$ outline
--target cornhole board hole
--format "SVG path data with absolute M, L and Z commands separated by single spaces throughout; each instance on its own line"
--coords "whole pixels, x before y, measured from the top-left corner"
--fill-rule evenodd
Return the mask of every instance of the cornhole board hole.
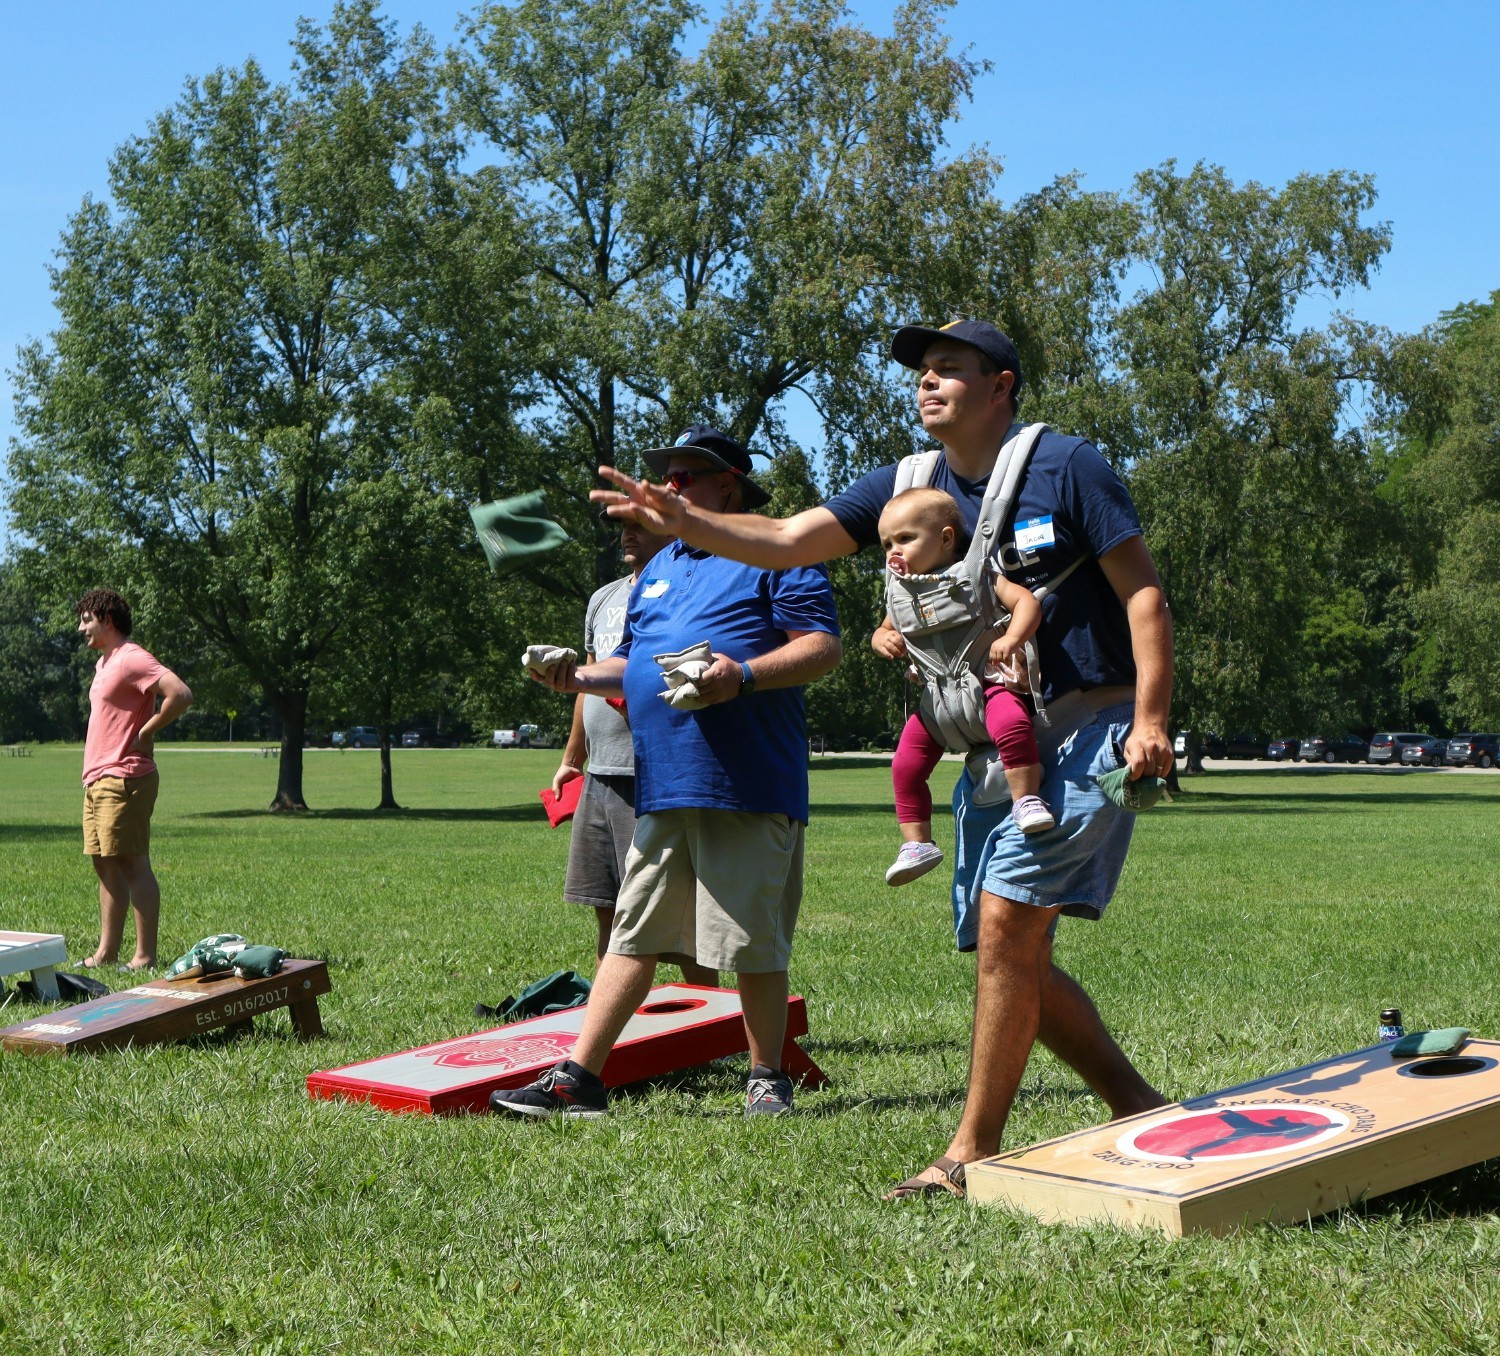
M 60 935 L 5 931 L 0 931 L 0 977 L 30 971 L 37 996 L 43 1000 L 55 1001 L 60 997 L 56 979 L 56 967 L 65 963 L 67 959 L 64 937 Z
M 586 1008 L 579 1007 L 331 1070 L 314 1072 L 306 1081 L 313 1098 L 361 1100 L 390 1111 L 441 1114 L 487 1111 L 491 1091 L 524 1086 L 570 1054 L 580 1032 Z M 655 986 L 627 1023 L 601 1074 L 606 1086 L 618 1087 L 748 1051 L 738 991 L 682 984 Z M 795 995 L 789 999 L 787 1034 L 782 1054 L 782 1070 L 811 1087 L 821 1086 L 826 1076 L 795 1042 L 808 1031 L 804 999 Z
M 0 1030 L 0 1047 L 9 1052 L 62 1055 L 178 1041 L 221 1028 L 248 1024 L 254 1017 L 282 1008 L 289 1009 L 295 1033 L 301 1041 L 323 1035 L 317 999 L 331 990 L 325 961 L 289 959 L 274 977 L 238 979 L 231 974 L 188 980 L 155 980 Z
M 1372 1047 L 983 1160 L 968 1167 L 968 1195 L 975 1201 L 1026 1210 L 1049 1222 L 1108 1222 L 1180 1235 L 1201 1232 L 1220 1235 L 1250 1223 L 1300 1221 L 1500 1155 L 1500 1042 L 1472 1040 L 1457 1055 L 1395 1061 L 1388 1045 Z

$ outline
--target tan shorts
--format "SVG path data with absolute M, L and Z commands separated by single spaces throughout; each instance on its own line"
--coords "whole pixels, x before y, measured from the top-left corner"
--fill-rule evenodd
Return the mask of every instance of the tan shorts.
M 677 953 L 696 956 L 700 965 L 743 973 L 771 973 L 787 970 L 802 891 L 804 825 L 780 814 L 704 809 L 678 809 L 651 813 L 639 818 L 627 862 L 608 951 L 619 954 L 643 956 Z
M 83 819 L 84 853 L 91 856 L 128 857 L 149 855 L 150 822 L 159 787 L 159 772 L 153 772 L 130 779 L 103 776 L 85 788 Z

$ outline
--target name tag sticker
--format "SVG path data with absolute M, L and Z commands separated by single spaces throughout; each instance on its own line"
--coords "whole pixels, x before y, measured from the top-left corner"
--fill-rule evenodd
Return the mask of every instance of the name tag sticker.
M 1016 548 L 1020 551 L 1032 551 L 1055 546 L 1055 538 L 1052 515 L 1048 515 L 1017 524 L 1015 539 Z
M 643 587 L 643 598 L 658 598 L 666 593 L 669 586 L 669 581 L 665 579 L 654 579 L 646 583 Z

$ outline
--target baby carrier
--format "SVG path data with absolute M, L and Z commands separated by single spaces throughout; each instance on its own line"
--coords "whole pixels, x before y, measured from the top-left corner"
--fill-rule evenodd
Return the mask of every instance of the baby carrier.
M 966 555 L 938 574 L 899 575 L 886 570 L 886 601 L 889 617 L 906 642 L 909 657 L 925 685 L 917 712 L 928 729 L 950 752 L 969 754 L 969 771 L 978 786 L 996 754 L 984 721 L 984 677 L 990 646 L 1009 626 L 1010 615 L 997 598 L 999 536 L 1012 512 L 1018 485 L 1034 446 L 1048 426 L 1034 422 L 1006 441 L 992 472 Z M 929 484 L 942 450 L 907 455 L 898 465 L 894 493 Z M 1035 644 L 1028 640 L 1025 650 L 1031 695 L 1039 720 L 1047 724 L 1040 692 L 1040 668 Z M 1053 591 L 1088 557 L 1080 557 L 1057 577 L 1032 590 L 1040 601 Z

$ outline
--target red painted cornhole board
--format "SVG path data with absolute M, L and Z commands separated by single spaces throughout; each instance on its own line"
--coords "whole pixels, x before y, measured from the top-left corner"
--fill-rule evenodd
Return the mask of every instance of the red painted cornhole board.
M 452 1114 L 487 1110 L 491 1091 L 524 1086 L 570 1054 L 580 1032 L 586 1008 L 580 1007 L 310 1075 L 306 1081 L 311 1097 L 367 1101 L 389 1111 Z M 604 1068 L 602 1078 L 608 1087 L 618 1087 L 748 1051 L 738 991 L 682 984 L 656 985 L 625 1027 Z M 811 1088 L 822 1085 L 826 1076 L 795 1042 L 808 1031 L 804 999 L 796 995 L 789 999 L 787 1034 L 782 1054 L 782 1069 Z

